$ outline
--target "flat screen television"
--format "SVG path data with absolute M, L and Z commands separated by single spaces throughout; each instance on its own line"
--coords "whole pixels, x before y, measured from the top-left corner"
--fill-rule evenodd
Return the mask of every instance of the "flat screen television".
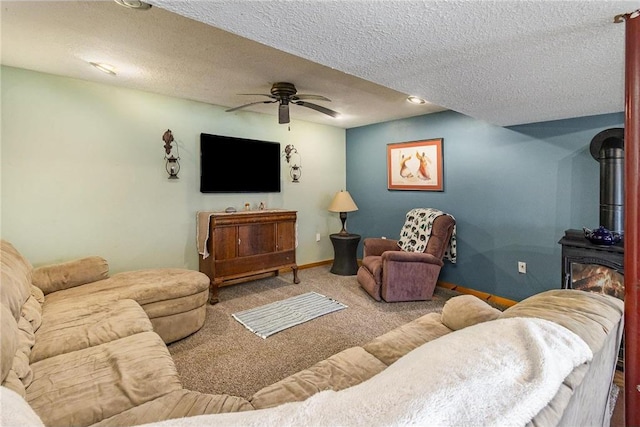
M 200 141 L 201 167 L 200 192 L 205 193 L 265 193 L 281 191 L 281 161 L 280 144 L 275 142 L 257 140 L 224 136 L 201 133 Z

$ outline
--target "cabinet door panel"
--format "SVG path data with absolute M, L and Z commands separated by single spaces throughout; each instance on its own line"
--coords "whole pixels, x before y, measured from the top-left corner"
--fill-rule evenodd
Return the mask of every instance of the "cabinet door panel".
M 231 226 L 229 227 L 218 227 L 212 232 L 214 251 L 215 251 L 214 258 L 216 260 L 222 260 L 236 258 L 237 241 L 236 226 Z
M 238 236 L 239 240 L 238 247 L 238 256 L 242 257 L 267 253 L 274 252 L 276 243 L 275 227 L 275 223 L 269 223 L 265 224 L 253 224 L 243 225 L 238 227 Z
M 279 251 L 286 251 L 295 249 L 295 222 L 288 222 L 279 222 L 277 225 L 277 236 L 278 242 L 276 250 Z

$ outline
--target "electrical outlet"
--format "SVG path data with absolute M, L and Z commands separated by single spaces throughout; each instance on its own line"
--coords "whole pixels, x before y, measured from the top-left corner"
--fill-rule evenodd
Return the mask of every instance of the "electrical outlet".
M 316 242 L 319 242 L 321 240 L 321 236 L 320 233 L 316 233 Z
M 518 272 L 521 274 L 526 274 L 527 272 L 527 266 L 526 262 L 518 261 Z

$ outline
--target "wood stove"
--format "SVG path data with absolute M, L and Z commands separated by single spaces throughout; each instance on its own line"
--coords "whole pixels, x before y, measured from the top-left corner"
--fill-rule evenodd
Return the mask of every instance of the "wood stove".
M 565 231 L 565 235 L 559 242 L 562 246 L 562 289 L 576 289 L 610 295 L 624 300 L 624 247 L 622 242 L 609 246 L 596 245 L 587 240 L 583 230 L 570 229 Z M 624 370 L 624 338 L 623 336 L 617 364 L 619 370 Z
M 559 242 L 562 246 L 562 288 L 582 290 L 615 296 L 620 299 L 624 300 L 624 248 L 622 242 L 611 246 L 596 245 L 587 240 L 583 230 L 565 230 L 565 235 Z
M 613 296 L 623 300 L 625 295 L 624 280 L 624 128 L 610 128 L 599 133 L 591 140 L 590 151 L 593 158 L 600 163 L 600 225 L 609 231 L 618 233 L 623 239 L 614 245 L 602 245 L 594 244 L 586 238 L 584 230 L 569 229 L 559 242 L 562 246 L 562 288 L 584 290 Z M 622 370 L 624 362 L 623 355 L 624 342 L 622 342 L 617 366 Z

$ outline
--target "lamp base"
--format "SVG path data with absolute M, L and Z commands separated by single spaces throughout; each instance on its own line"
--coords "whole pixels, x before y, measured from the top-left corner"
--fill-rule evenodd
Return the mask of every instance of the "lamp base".
M 349 234 L 346 229 L 346 226 L 347 212 L 340 212 L 340 214 L 339 214 L 342 224 L 342 228 L 340 232 L 337 234 L 342 235 L 347 235 Z

